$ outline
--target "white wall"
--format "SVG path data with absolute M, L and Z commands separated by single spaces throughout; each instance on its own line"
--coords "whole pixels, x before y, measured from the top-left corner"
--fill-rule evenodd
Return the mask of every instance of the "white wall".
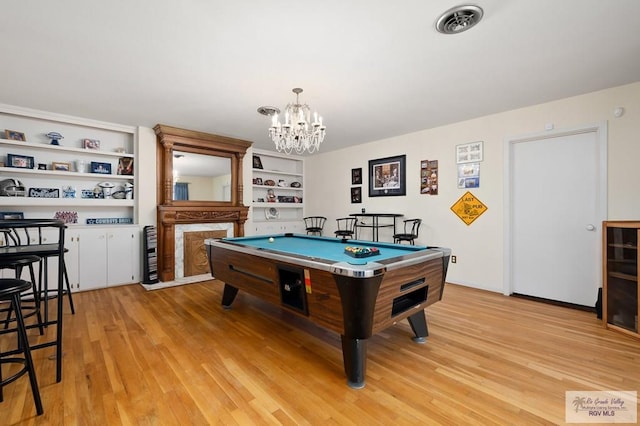
M 503 153 L 505 140 L 512 137 L 543 132 L 547 124 L 553 124 L 555 129 L 571 128 L 608 121 L 608 219 L 640 219 L 640 199 L 637 195 L 636 165 L 640 156 L 640 82 L 632 84 L 458 123 L 369 143 L 342 150 L 308 156 L 305 165 L 305 215 L 325 215 L 328 219 L 324 234 L 331 235 L 335 229 L 335 218 L 359 211 L 364 207 L 369 212 L 385 212 L 402 213 L 407 217 L 421 217 L 423 221 L 418 244 L 450 247 L 458 258 L 458 263 L 450 265 L 447 281 L 499 292 L 503 290 L 503 196 L 504 162 Z M 449 209 L 466 191 L 457 187 L 457 169 L 455 161 L 455 146 L 475 141 L 484 141 L 484 158 L 480 171 L 480 187 L 471 190 L 489 209 L 468 227 Z M 368 197 L 368 160 L 398 155 L 407 155 L 407 195 L 403 197 Z M 421 160 L 439 160 L 439 195 L 433 196 L 419 194 L 419 173 Z M 351 168 L 363 168 L 363 204 L 350 204 Z M 625 107 L 625 114 L 619 118 L 613 117 L 613 109 L 618 106 Z M 324 144 L 331 145 L 330 128 Z

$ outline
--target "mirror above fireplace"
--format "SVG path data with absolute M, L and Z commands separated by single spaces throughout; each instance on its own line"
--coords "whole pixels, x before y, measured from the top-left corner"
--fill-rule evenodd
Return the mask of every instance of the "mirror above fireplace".
M 176 128 L 159 124 L 154 127 L 158 142 L 157 157 L 157 192 L 158 272 L 160 281 L 166 282 L 175 280 L 175 269 L 176 225 L 195 224 L 230 224 L 233 228 L 233 236 L 244 236 L 244 227 L 248 214 L 248 207 L 243 205 L 243 185 L 242 181 L 243 159 L 252 142 L 200 132 Z M 175 182 L 191 182 L 189 196 L 175 197 Z M 182 167 L 180 162 L 185 159 L 192 162 L 192 167 Z M 194 184 L 196 180 L 206 182 L 196 190 Z M 196 168 L 195 163 L 202 165 Z

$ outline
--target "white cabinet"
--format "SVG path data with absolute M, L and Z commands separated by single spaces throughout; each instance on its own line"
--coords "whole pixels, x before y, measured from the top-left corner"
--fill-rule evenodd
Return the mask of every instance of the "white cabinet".
M 304 161 L 302 157 L 294 156 L 289 156 L 267 151 L 253 150 L 252 186 L 252 207 L 251 211 L 255 234 L 265 234 L 289 232 L 297 233 L 304 232 Z
M 136 226 L 118 226 L 113 225 L 102 227 L 74 227 L 68 232 L 67 241 L 68 254 L 65 258 L 70 284 L 73 290 L 87 290 L 136 282 L 140 281 L 140 229 Z
M 21 212 L 25 218 L 52 218 L 58 212 L 67 212 L 78 217 L 77 223 L 83 224 L 92 219 L 112 219 L 136 223 L 135 199 L 136 171 L 135 149 L 137 134 L 136 128 L 31 110 L 0 104 L 0 163 L 0 180 L 15 179 L 24 187 L 24 195 L 17 196 L 0 196 L 0 212 Z M 114 186 L 110 191 L 116 194 L 105 198 L 95 198 L 102 195 L 99 184 L 106 182 Z M 51 138 L 46 136 L 50 132 L 57 132 L 64 136 L 59 145 L 51 145 Z M 124 192 L 132 186 L 131 198 Z M 25 140 L 12 140 L 13 136 Z M 131 164 L 132 169 L 122 169 Z M 4 132 L 5 128 L 16 133 Z

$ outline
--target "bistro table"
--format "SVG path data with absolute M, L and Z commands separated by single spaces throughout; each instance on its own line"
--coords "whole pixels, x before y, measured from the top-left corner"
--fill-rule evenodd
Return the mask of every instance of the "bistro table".
M 16 258 L 22 256 L 36 255 L 42 258 L 51 257 L 57 257 L 57 286 L 55 291 L 57 300 L 57 314 L 55 319 L 44 318 L 42 326 L 56 325 L 56 335 L 55 340 L 30 346 L 31 350 L 54 346 L 56 347 L 56 382 L 60 382 L 62 378 L 62 354 L 63 300 L 64 288 L 63 284 L 64 260 L 65 223 L 61 220 L 49 219 L 5 219 L 0 221 L 0 230 L 23 234 L 18 245 L 11 245 L 5 241 L 5 245 L 0 248 L 0 258 Z M 47 304 L 49 295 L 45 292 L 43 302 Z M 39 327 L 39 324 L 31 324 L 27 328 Z
M 379 242 L 379 228 L 384 227 L 393 227 L 393 234 L 397 233 L 396 232 L 396 219 L 404 216 L 403 214 L 387 213 L 361 213 L 354 213 L 349 215 L 358 219 L 356 223 L 356 234 L 355 239 L 359 239 L 358 234 L 358 228 L 372 228 L 372 241 Z M 394 223 L 386 223 L 380 224 L 379 218 L 392 218 Z M 371 224 L 366 224 L 362 222 L 361 218 L 371 218 Z

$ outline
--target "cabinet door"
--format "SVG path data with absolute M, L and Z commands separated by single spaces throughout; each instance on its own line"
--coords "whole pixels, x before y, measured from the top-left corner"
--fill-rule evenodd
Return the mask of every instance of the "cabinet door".
M 68 231 L 65 235 L 65 247 L 68 251 L 65 255 L 65 264 L 70 286 L 72 291 L 77 291 L 79 288 L 79 246 L 79 235 L 77 231 Z
M 80 236 L 79 241 L 79 286 L 80 290 L 86 290 L 106 287 L 107 283 L 107 250 L 106 233 L 104 229 L 84 229 L 79 231 Z
M 106 231 L 107 247 L 107 285 L 116 285 L 134 282 L 134 256 L 133 231 L 118 229 Z

